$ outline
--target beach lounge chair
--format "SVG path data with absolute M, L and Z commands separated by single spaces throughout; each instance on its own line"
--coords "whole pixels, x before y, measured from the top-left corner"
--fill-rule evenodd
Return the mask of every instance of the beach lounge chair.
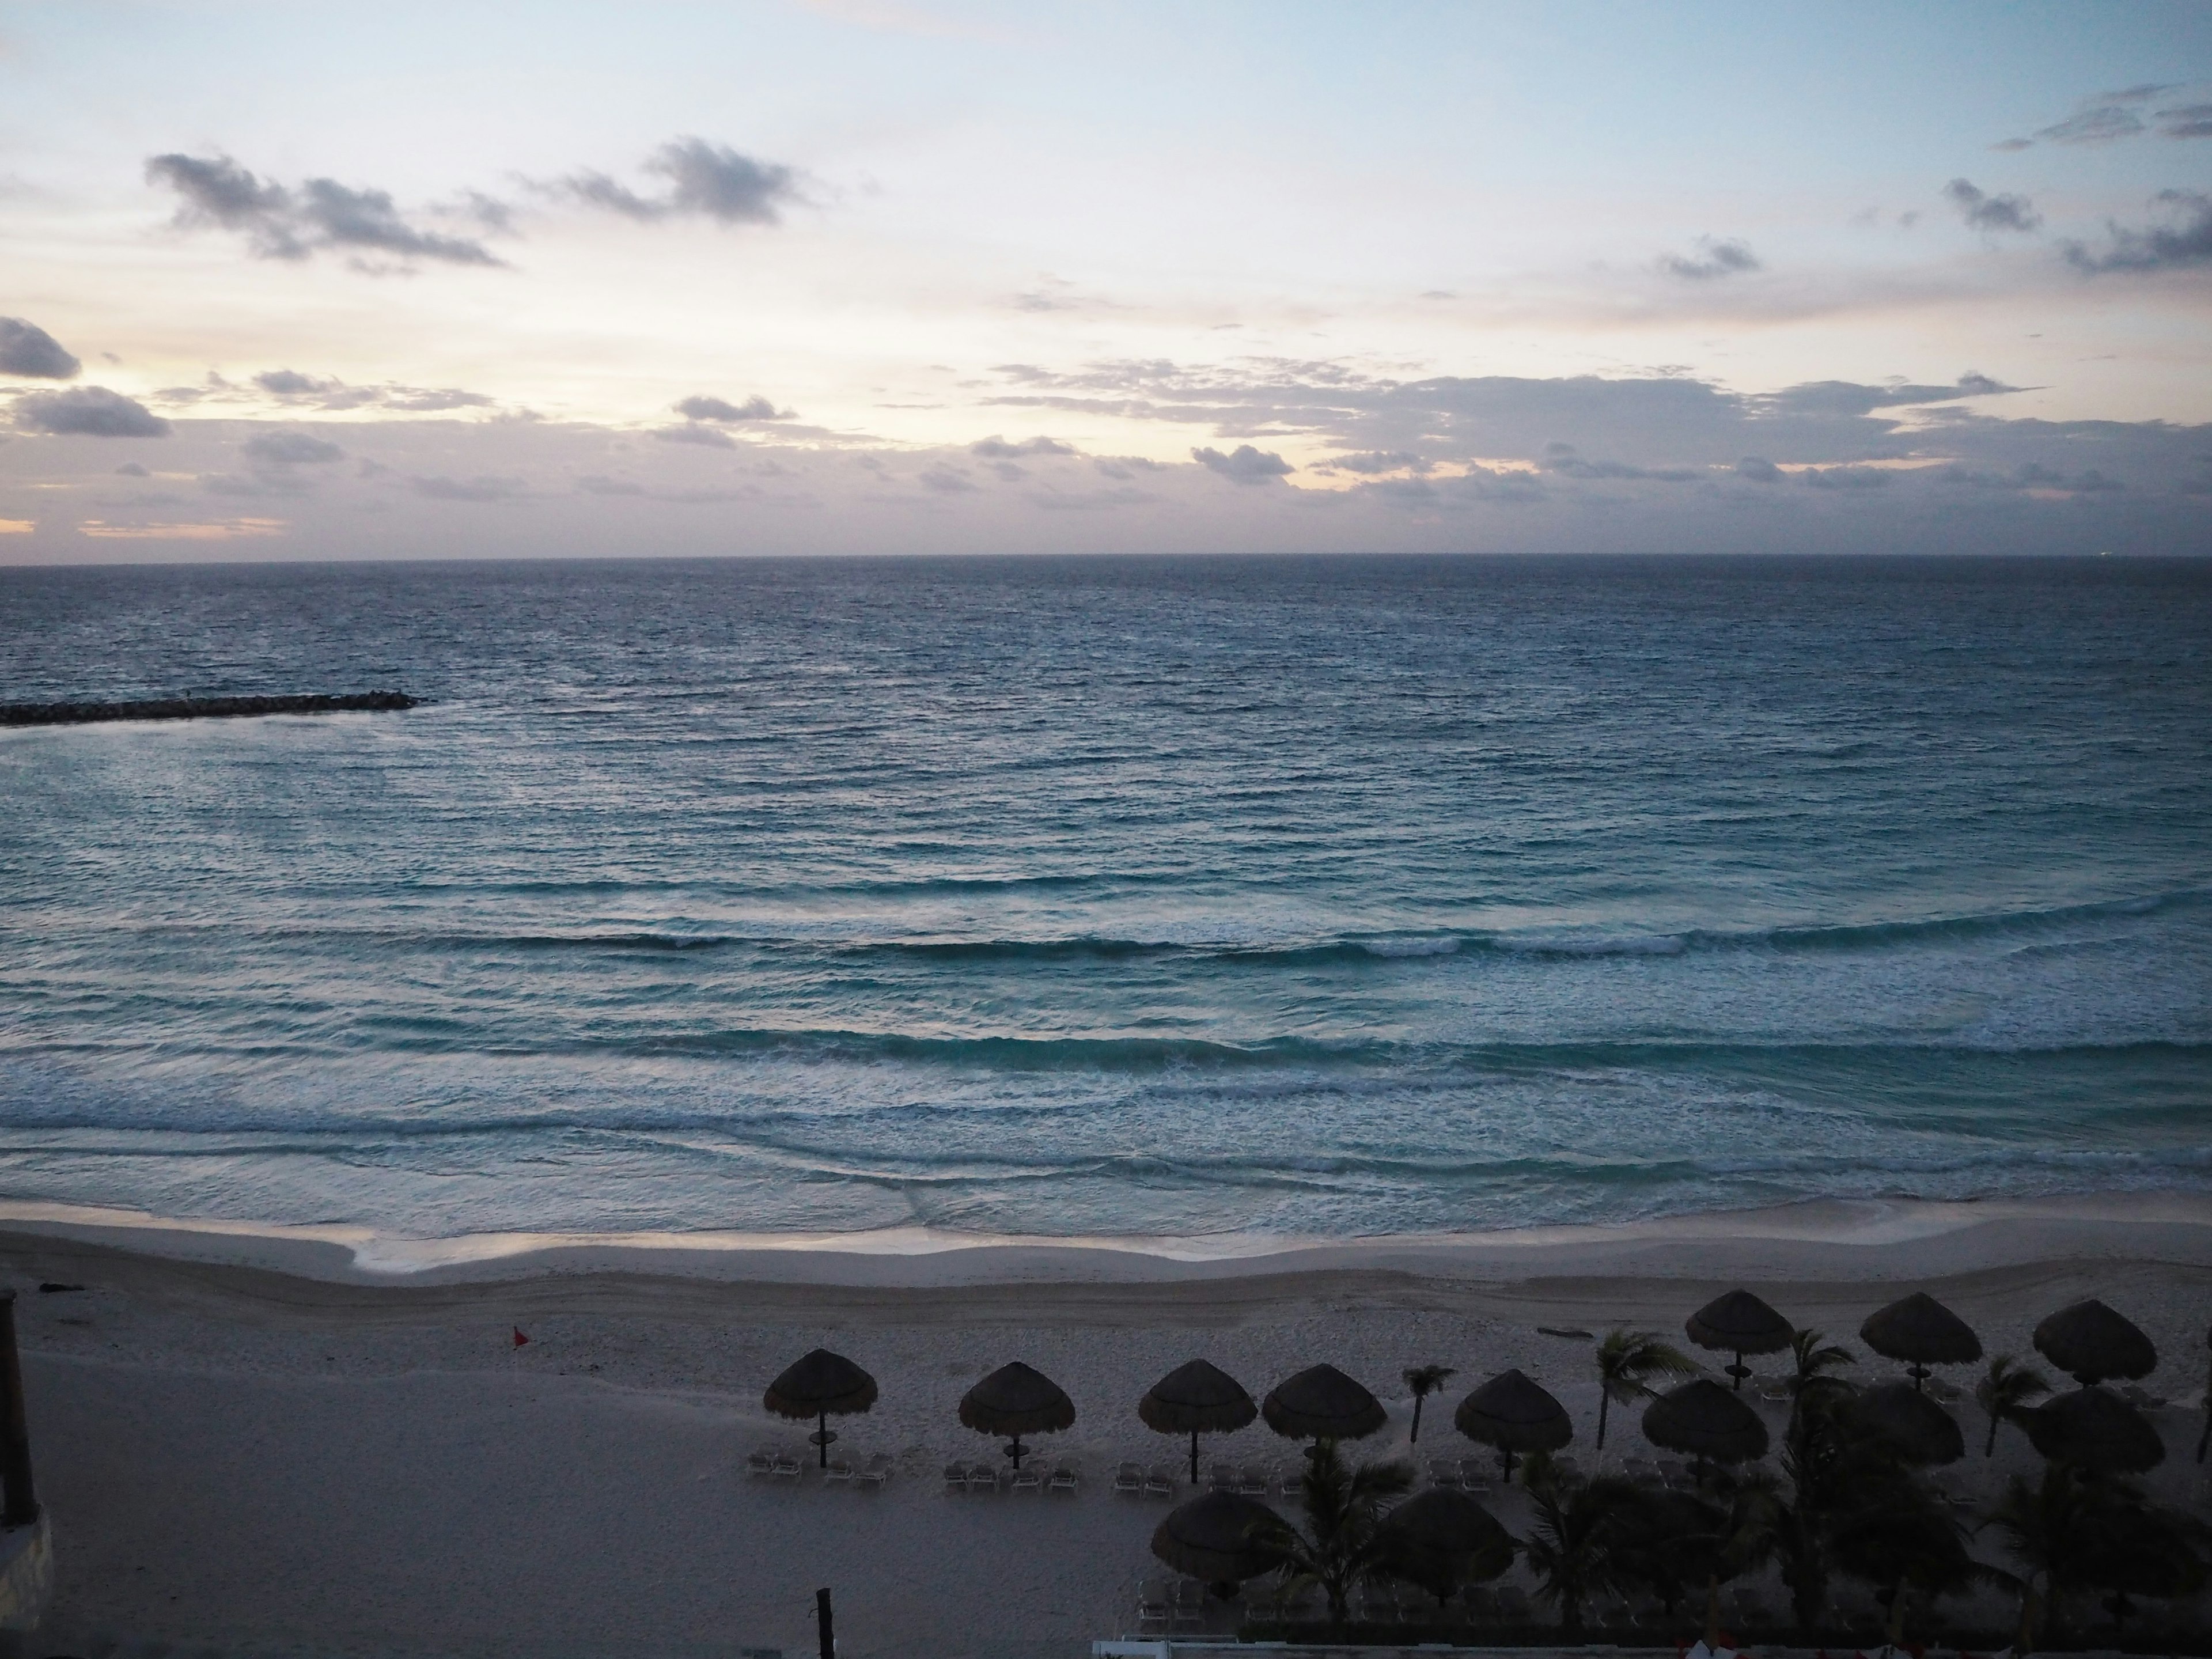
M 1475 1496 L 1488 1496 L 1492 1489 L 1492 1467 L 1487 1461 L 1476 1458 L 1462 1459 L 1460 1465 L 1460 1485 L 1462 1491 Z
M 1071 1462 L 1063 1462 L 1054 1468 L 1048 1483 L 1048 1491 L 1075 1492 L 1079 1489 L 1079 1474 L 1077 1465 Z
M 987 1491 L 995 1493 L 1000 1491 L 1000 1474 L 994 1466 L 981 1462 L 970 1463 L 968 1474 L 968 1487 L 970 1492 Z
M 1759 1391 L 1759 1398 L 1771 1403 L 1787 1403 L 1791 1398 L 1790 1390 L 1786 1385 L 1778 1382 L 1762 1388 Z
M 1278 1494 L 1285 1498 L 1297 1498 L 1302 1495 L 1302 1483 L 1304 1470 L 1301 1465 L 1295 1462 L 1279 1470 L 1279 1478 L 1277 1484 Z
M 797 1454 L 787 1449 L 780 1449 L 775 1454 L 771 1472 L 774 1478 L 788 1480 L 796 1485 L 799 1480 L 803 1470 L 803 1462 Z
M 1432 1486 L 1449 1490 L 1459 1490 L 1461 1486 L 1461 1468 L 1457 1460 L 1444 1458 L 1432 1458 L 1428 1460 L 1426 1465 L 1429 1480 Z
M 754 1478 L 765 1478 L 770 1475 L 774 1468 L 775 1455 L 772 1448 L 763 1446 L 757 1449 L 747 1455 L 746 1463 L 748 1476 Z
M 1270 1489 L 1270 1475 L 1267 1467 L 1257 1465 L 1246 1465 L 1242 1468 L 1237 1489 L 1243 1495 L 1264 1498 Z
M 857 1472 L 857 1481 L 881 1489 L 886 1484 L 895 1465 L 895 1461 L 890 1453 L 878 1451 L 871 1455 Z
M 1027 1467 L 1015 1470 L 1011 1474 L 1010 1488 L 1013 1492 L 1042 1492 L 1044 1481 L 1044 1473 L 1033 1463 Z
M 1124 1461 L 1119 1463 L 1112 1485 L 1112 1489 L 1117 1495 L 1141 1495 L 1144 1486 L 1144 1477 L 1139 1465 L 1133 1462 Z
M 1234 1466 L 1222 1462 L 1215 1462 L 1208 1468 L 1206 1484 L 1208 1491 L 1217 1492 L 1234 1492 L 1237 1485 L 1237 1474 Z
M 945 1464 L 944 1470 L 944 1480 L 948 1493 L 963 1493 L 967 1491 L 968 1470 L 965 1462 L 956 1461 Z
M 1171 1610 L 1165 1587 L 1157 1580 L 1146 1580 L 1139 1585 L 1137 1603 L 1137 1616 L 1139 1630 L 1165 1630 L 1170 1622 Z
M 1206 1622 L 1206 1588 L 1194 1578 L 1177 1581 L 1174 1588 L 1171 1602 L 1172 1621 L 1178 1627 L 1200 1629 Z
M 855 1474 L 854 1466 L 848 1458 L 839 1456 L 829 1459 L 823 1472 L 824 1481 L 849 1484 L 854 1480 Z
M 1149 1497 L 1172 1498 L 1175 1489 L 1173 1477 L 1164 1466 L 1154 1465 L 1146 1474 L 1143 1488 L 1145 1494 Z

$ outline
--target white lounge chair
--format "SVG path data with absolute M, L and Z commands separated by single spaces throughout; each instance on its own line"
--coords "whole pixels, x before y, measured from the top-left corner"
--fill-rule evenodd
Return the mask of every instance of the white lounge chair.
M 945 1464 L 943 1475 L 946 1491 L 951 1493 L 965 1493 L 968 1486 L 968 1469 L 965 1462 L 956 1461 Z
M 749 1454 L 746 1459 L 746 1468 L 749 1477 L 765 1478 L 770 1475 L 774 1468 L 775 1456 L 773 1448 L 761 1447 Z
M 804 1465 L 798 1455 L 787 1449 L 781 1449 L 775 1454 L 771 1472 L 774 1478 L 788 1480 L 796 1484 L 800 1478 Z
M 1146 1580 L 1139 1585 L 1137 1603 L 1137 1618 L 1139 1631 L 1167 1629 L 1170 1621 L 1171 1607 L 1164 1586 L 1154 1580 Z
M 855 1474 L 854 1466 L 848 1458 L 842 1456 L 830 1458 L 823 1473 L 825 1482 L 852 1483 Z
M 1135 1462 L 1125 1461 L 1118 1465 L 1111 1489 L 1117 1494 L 1130 1495 L 1140 1495 L 1144 1489 L 1144 1476 L 1140 1466 Z
M 995 1467 L 981 1462 L 975 1462 L 969 1467 L 968 1486 L 971 1492 L 987 1490 L 995 1494 L 1000 1489 L 1000 1475 Z
M 1237 1484 L 1237 1472 L 1233 1466 L 1223 1462 L 1216 1462 L 1210 1465 L 1206 1477 L 1207 1491 L 1219 1492 L 1234 1492 Z
M 885 1486 L 896 1463 L 892 1455 L 886 1452 L 878 1452 L 871 1455 L 857 1473 L 858 1481 L 879 1488 Z
M 1264 1498 L 1269 1492 L 1271 1482 L 1269 1470 L 1264 1466 L 1247 1464 L 1242 1468 L 1237 1490 L 1243 1495 Z
M 1175 1490 L 1173 1479 L 1164 1466 L 1154 1465 L 1146 1474 L 1143 1490 L 1147 1497 L 1172 1498 Z
M 1032 1463 L 1028 1467 L 1014 1470 L 1011 1474 L 1010 1487 L 1012 1492 L 1042 1492 L 1044 1479 L 1042 1472 Z
M 1079 1488 L 1079 1472 L 1073 1462 L 1063 1462 L 1056 1466 L 1052 1472 L 1048 1486 L 1049 1491 L 1075 1492 Z
M 1174 1588 L 1171 1607 L 1174 1623 L 1178 1626 L 1195 1629 L 1202 1627 L 1206 1620 L 1206 1587 L 1196 1580 L 1186 1578 L 1178 1582 Z
M 1462 1476 L 1458 1460 L 1440 1457 L 1429 1459 L 1426 1465 L 1429 1480 L 1433 1486 L 1449 1490 L 1460 1490 Z

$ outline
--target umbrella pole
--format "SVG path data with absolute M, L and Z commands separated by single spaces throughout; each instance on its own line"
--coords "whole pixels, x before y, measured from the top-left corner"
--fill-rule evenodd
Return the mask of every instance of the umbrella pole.
M 820 1467 L 826 1471 L 827 1454 L 829 1437 L 826 1423 L 826 1408 L 818 1414 L 818 1433 L 817 1437 Z
M 1193 1429 L 1191 1436 L 1189 1466 L 1191 1482 L 1194 1487 L 1199 1484 L 1199 1431 Z

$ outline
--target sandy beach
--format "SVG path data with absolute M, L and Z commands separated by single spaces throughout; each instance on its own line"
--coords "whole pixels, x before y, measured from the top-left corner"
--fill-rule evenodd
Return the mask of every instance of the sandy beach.
M 1569 1405 L 1586 1462 L 1597 1401 L 1585 1342 L 1539 1332 L 1630 1324 L 1679 1337 L 1684 1316 L 1721 1289 L 1747 1284 L 1794 1319 L 1855 1344 L 1859 1321 L 1907 1287 L 1930 1289 L 1976 1327 L 1990 1352 L 2027 1353 L 2034 1322 L 2081 1296 L 2103 1297 L 2156 1340 L 2168 1459 L 2152 1483 L 2169 1500 L 2205 1503 L 2194 1446 L 2212 1312 L 2212 1203 L 2159 1194 L 2045 1203 L 1825 1205 L 1621 1229 L 1231 1250 L 878 1241 L 465 1241 L 433 1248 L 337 1234 L 228 1231 L 46 1212 L 0 1221 L 0 1280 L 15 1286 L 39 1480 L 58 1538 L 59 1595 L 40 1641 L 56 1652 L 110 1653 L 150 1642 L 346 1654 L 811 1653 L 813 1590 L 832 1587 L 846 1655 L 1081 1655 L 1090 1639 L 1129 1628 L 1137 1583 L 1155 1572 L 1146 1542 L 1167 1505 L 1109 1493 L 1115 1462 L 1174 1462 L 1182 1445 L 1146 1431 L 1133 1407 L 1151 1382 L 1194 1354 L 1224 1365 L 1257 1396 L 1297 1368 L 1328 1359 L 1384 1397 L 1393 1422 L 1362 1451 L 1404 1450 L 1411 1405 L 1399 1373 L 1428 1362 L 1459 1370 L 1426 1413 L 1419 1453 L 1473 1454 L 1449 1422 L 1466 1389 L 1510 1364 L 1529 1371 Z M 817 1343 L 856 1358 L 882 1385 L 873 1413 L 840 1422 L 840 1451 L 891 1453 L 897 1471 L 881 1492 L 748 1479 L 746 1453 L 805 1433 L 763 1412 L 764 1384 Z M 1010 1358 L 1036 1364 L 1074 1397 L 1078 1423 L 1039 1447 L 1083 1468 L 1077 1495 L 946 1495 L 940 1467 L 995 1449 L 954 1418 L 962 1392 Z M 1286 1463 L 1293 1449 L 1258 1425 L 1211 1445 L 1240 1462 Z M 1969 1401 L 1967 1477 L 1984 1481 L 2031 1461 L 2016 1432 L 1985 1465 Z M 1618 1413 L 1607 1457 L 1648 1449 Z

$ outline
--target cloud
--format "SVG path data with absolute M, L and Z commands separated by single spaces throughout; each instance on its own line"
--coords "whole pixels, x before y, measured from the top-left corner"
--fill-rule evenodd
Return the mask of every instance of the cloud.
M 2075 495 L 2110 493 L 2125 489 L 2123 483 L 2094 467 L 2071 477 L 2037 462 L 2026 462 L 2007 474 L 1960 466 L 1944 468 L 1936 475 L 1942 483 L 1985 489 Z
M 1739 240 L 1702 237 L 1697 241 L 1702 255 L 1693 258 L 1674 255 L 1664 256 L 1659 262 L 1660 270 L 1683 280 L 1710 281 L 1762 269 L 1762 264 L 1747 245 Z
M 75 378 L 82 369 L 80 361 L 59 344 L 49 333 L 24 319 L 0 315 L 0 374 L 37 379 L 65 380 Z
M 113 470 L 118 475 L 141 478 L 150 477 L 149 470 L 138 462 L 130 461 L 122 464 Z
M 444 476 L 416 476 L 410 480 L 416 495 L 436 501 L 483 503 L 512 499 L 523 493 L 522 480 L 514 477 L 479 475 L 461 480 Z
M 254 384 L 272 395 L 286 398 L 314 394 L 338 386 L 337 381 L 320 381 L 288 368 L 261 373 L 254 377 Z
M 174 153 L 150 157 L 144 168 L 149 180 L 175 191 L 182 199 L 173 222 L 181 228 L 219 228 L 241 234 L 256 258 L 300 261 L 327 249 L 351 253 L 357 268 L 373 271 L 404 267 L 410 261 L 427 260 L 461 265 L 496 266 L 503 264 L 477 240 L 425 231 L 405 222 L 388 191 L 347 186 L 328 178 L 311 178 L 295 189 L 261 179 L 225 155 L 203 158 Z M 398 265 L 381 265 L 362 256 L 383 256 Z
M 2118 104 L 2109 103 L 2086 107 L 2063 121 L 2039 131 L 2035 137 L 2052 143 L 2064 144 L 2106 143 L 2143 132 L 2145 125 L 2134 111 Z
M 2158 130 L 2162 136 L 2174 139 L 2189 139 L 2212 137 L 2212 103 L 2200 103 L 2156 111 Z
M 966 474 L 952 467 L 939 465 L 923 470 L 918 476 L 919 481 L 928 489 L 940 493 L 952 494 L 975 491 L 979 488 Z
M 739 404 L 733 404 L 720 398 L 701 395 L 686 398 L 672 406 L 675 411 L 695 422 L 742 422 L 787 420 L 793 417 L 793 410 L 779 410 L 766 398 L 756 394 Z
M 1966 224 L 1985 231 L 2032 232 L 2042 223 L 2041 216 L 2036 212 L 2028 198 L 2016 194 L 1987 194 L 1963 178 L 1955 178 L 1944 187 L 1944 195 L 1958 208 Z
M 1801 482 L 1813 487 L 1828 490 L 1860 491 L 1891 488 L 1897 479 L 1893 471 L 1870 467 L 1837 466 L 1826 468 L 1808 468 L 1797 475 Z
M 1754 456 L 1745 456 L 1736 462 L 1734 470 L 1736 476 L 1754 483 L 1771 483 L 1783 482 L 1788 476 L 1771 460 Z
M 1970 371 L 1951 387 L 1901 383 L 1881 387 L 1842 381 L 1804 382 L 1759 399 L 1768 409 L 1780 413 L 1863 416 L 1881 408 L 1940 404 L 1972 397 L 2011 393 L 2023 390 Z
M 1044 435 L 1011 442 L 995 434 L 969 445 L 969 453 L 986 459 L 1006 460 L 1035 456 L 1073 456 L 1078 453 L 1073 447 Z
M 1540 464 L 1545 471 L 1585 480 L 1650 480 L 1666 483 L 1690 482 L 1700 475 L 1687 469 L 1649 469 L 1626 463 L 1608 460 L 1591 461 L 1582 458 L 1572 445 L 1556 441 L 1546 445 L 1546 453 Z
M 2174 213 L 2175 223 L 2137 230 L 2108 222 L 2109 247 L 2099 252 L 2077 241 L 2065 244 L 2064 256 L 2076 269 L 2089 274 L 2119 271 L 2146 272 L 2197 267 L 2212 264 L 2212 197 L 2192 191 L 2170 190 L 2160 191 L 2154 202 Z
M 603 173 L 590 170 L 569 175 L 551 187 L 561 194 L 643 222 L 695 214 L 724 224 L 779 224 L 781 206 L 802 200 L 798 173 L 787 166 L 761 161 L 696 137 L 683 137 L 663 144 L 643 163 L 643 171 L 668 180 L 665 191 L 644 196 Z
M 692 422 L 680 426 L 653 428 L 652 435 L 659 441 L 732 449 L 737 447 L 736 441 L 717 426 Z
M 270 518 L 246 517 L 212 521 L 190 522 L 158 522 L 131 525 L 112 524 L 100 520 L 86 520 L 77 526 L 78 533 L 93 539 L 215 541 L 272 537 L 282 533 L 289 526 L 286 520 Z
M 580 492 L 605 496 L 642 497 L 648 493 L 643 485 L 634 481 L 617 479 L 601 475 L 585 475 L 575 479 L 575 487 Z
M 492 406 L 494 400 L 488 396 L 456 388 L 422 388 L 394 384 L 378 386 L 351 386 L 334 378 L 319 379 L 288 368 L 264 372 L 252 377 L 253 386 L 286 404 L 308 404 L 323 410 L 343 411 L 374 407 L 414 413 L 434 413 L 465 408 Z M 180 389 L 160 395 L 181 400 L 199 394 Z
M 1427 464 L 1419 455 L 1407 452 L 1364 452 L 1336 456 L 1325 465 L 1358 475 L 1375 475 L 1405 470 L 1418 471 L 1427 470 Z
M 343 459 L 345 452 L 337 445 L 305 433 L 283 431 L 257 434 L 243 444 L 244 453 L 258 463 L 276 466 L 330 464 Z
M 14 406 L 14 420 L 19 428 L 58 435 L 137 438 L 167 436 L 171 424 L 133 399 L 100 386 L 85 386 L 55 392 L 30 393 L 17 398 Z
M 1191 452 L 1193 459 L 1211 471 L 1239 484 L 1260 485 L 1268 483 L 1296 470 L 1278 454 L 1261 451 L 1248 443 L 1226 454 L 1210 447 L 1194 447 Z

